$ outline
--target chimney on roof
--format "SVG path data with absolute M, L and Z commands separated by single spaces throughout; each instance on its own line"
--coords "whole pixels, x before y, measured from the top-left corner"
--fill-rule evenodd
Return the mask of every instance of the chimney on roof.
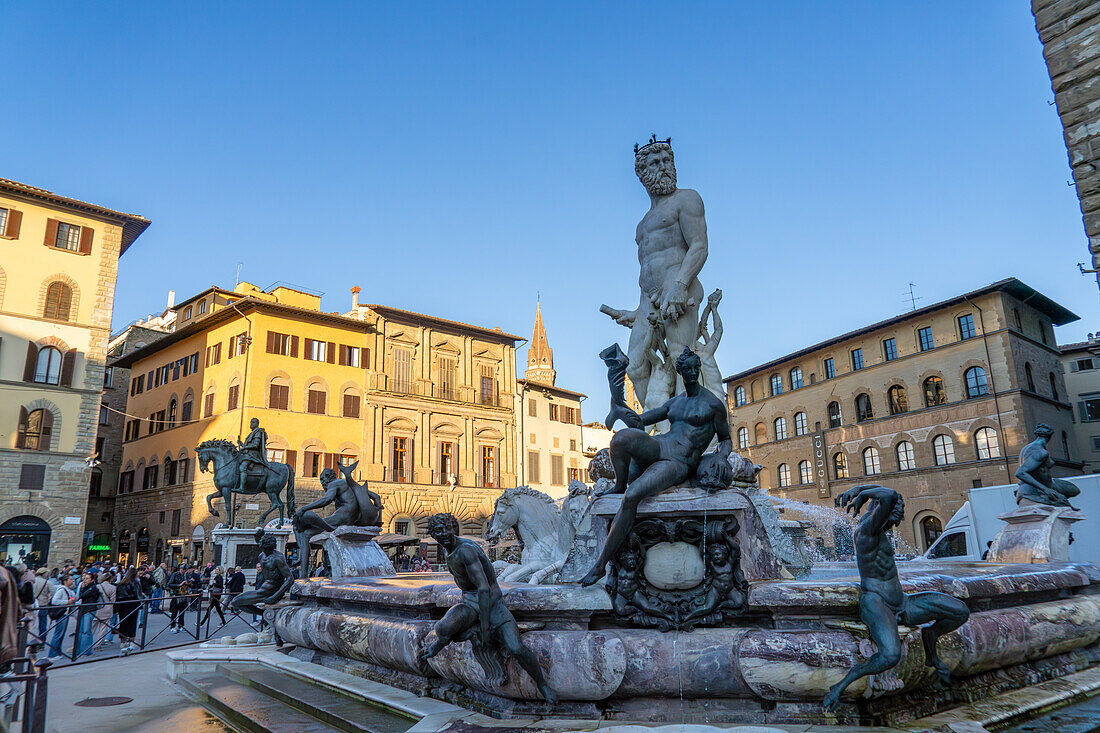
M 166 309 L 170 309 L 174 307 L 175 302 L 176 294 L 175 290 L 169 290 L 168 292 Z
M 358 286 L 354 286 L 351 288 L 352 300 L 352 310 L 358 311 L 359 305 L 359 293 L 361 292 L 361 288 Z

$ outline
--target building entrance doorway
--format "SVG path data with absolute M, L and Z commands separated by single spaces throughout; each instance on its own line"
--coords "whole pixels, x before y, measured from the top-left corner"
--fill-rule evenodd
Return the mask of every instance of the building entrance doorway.
M 47 562 L 52 531 L 48 523 L 36 516 L 22 515 L 10 519 L 0 524 L 0 562 L 23 562 L 29 565 L 38 566 Z

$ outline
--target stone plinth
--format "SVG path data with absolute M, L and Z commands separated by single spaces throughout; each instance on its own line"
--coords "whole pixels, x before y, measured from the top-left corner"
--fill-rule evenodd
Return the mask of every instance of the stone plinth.
M 698 518 L 706 521 L 728 517 L 736 518 L 740 527 L 736 537 L 741 553 L 741 570 L 748 581 L 779 579 L 782 574 L 773 544 L 760 513 L 754 503 L 743 490 L 732 488 L 712 493 L 700 488 L 676 488 L 640 502 L 635 525 L 645 519 L 654 518 L 663 519 Z M 623 497 L 619 493 L 599 497 L 592 505 L 590 511 L 592 516 L 604 523 L 600 537 L 606 537 L 607 528 L 620 507 Z
M 998 517 L 1007 523 L 995 536 L 988 557 L 990 562 L 1023 563 L 1063 562 L 1069 560 L 1070 525 L 1085 518 L 1081 512 L 1067 507 L 1056 507 L 1025 501 L 1020 507 Z
M 374 539 L 380 534 L 380 527 L 361 527 L 341 526 L 330 532 L 320 533 L 310 540 L 310 545 L 323 545 L 328 557 L 333 577 L 370 577 L 395 575 L 396 573 L 391 561 Z
M 260 551 L 256 538 L 256 529 L 217 527 L 211 533 L 213 543 L 220 551 L 219 564 L 225 567 L 240 566 L 250 584 L 256 576 L 255 564 L 257 564 Z M 287 527 L 266 527 L 263 533 L 274 535 L 277 543 L 276 549 L 285 555 L 286 544 L 289 537 L 293 535 L 293 530 Z

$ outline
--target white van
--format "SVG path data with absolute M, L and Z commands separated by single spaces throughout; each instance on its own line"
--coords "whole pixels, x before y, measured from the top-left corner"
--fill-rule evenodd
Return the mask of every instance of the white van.
M 945 526 L 942 533 L 922 557 L 928 559 L 980 560 L 996 534 L 1005 523 L 998 516 L 1016 509 L 1015 492 L 1017 484 L 969 489 L 969 498 Z M 1081 493 L 1071 501 L 1087 518 L 1072 525 L 1071 530 L 1074 540 L 1069 549 L 1070 560 L 1100 562 L 1100 473 L 1064 479 L 1080 487 Z

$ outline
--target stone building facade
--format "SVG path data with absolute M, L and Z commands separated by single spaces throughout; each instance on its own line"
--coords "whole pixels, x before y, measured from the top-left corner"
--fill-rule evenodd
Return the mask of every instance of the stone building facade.
M 55 194 L 26 184 L 0 179 L 0 558 L 25 556 L 36 563 L 58 564 L 82 558 L 86 544 L 85 520 L 101 410 L 107 343 L 110 331 L 118 260 L 149 225 L 149 220 Z
M 1100 472 L 1100 334 L 1090 334 L 1087 341 L 1060 346 L 1064 376 L 1069 401 L 1075 408 L 1075 423 L 1070 442 L 1070 450 L 1075 459 L 1085 462 L 1083 469 L 1086 473 Z
M 1100 123 L 1100 3 L 1080 0 L 1032 0 L 1032 9 L 1054 93 L 1054 99 L 1063 128 L 1069 163 L 1080 203 L 1091 260 L 1091 272 L 1100 271 Z
M 899 491 L 906 500 L 906 521 L 900 529 L 901 536 L 918 550 L 926 549 L 974 486 L 1014 483 L 1020 449 L 1032 439 L 1031 431 L 1039 422 L 1054 426 L 1056 436 L 1068 435 L 1073 429 L 1073 418 L 1052 327 L 1077 320 L 1075 315 L 1013 277 L 942 302 L 844 334 L 727 378 L 731 427 L 735 448 L 765 468 L 760 477 L 762 486 L 781 498 L 832 506 L 837 495 L 859 483 L 881 483 Z M 1056 446 L 1057 475 L 1078 474 L 1083 464 Z
M 557 499 L 567 495 L 569 482 L 574 479 L 585 481 L 587 462 L 584 458 L 581 430 L 581 403 L 585 395 L 556 386 L 553 352 L 549 346 L 541 313 L 541 306 L 537 304 L 534 329 L 528 350 L 525 378 L 517 380 L 515 412 L 519 446 L 517 471 L 519 483 L 541 491 Z
M 250 419 L 257 418 L 268 433 L 268 460 L 293 465 L 299 507 L 320 495 L 319 474 L 325 467 L 358 462 L 357 475 L 382 496 L 384 531 L 423 536 L 427 517 L 446 510 L 461 518 L 464 534 L 482 534 L 501 488 L 515 485 L 515 424 L 513 407 L 515 335 L 380 305 L 360 305 L 354 288 L 352 310 L 341 315 L 321 312 L 319 295 L 282 285 L 264 291 L 243 282 L 232 291 L 212 288 L 177 305 L 176 331 L 118 360 L 117 365 L 131 370 L 127 410 L 132 415 L 125 430 L 115 521 L 119 556 L 131 560 L 214 559 L 210 533 L 226 516 L 220 498 L 214 501 L 215 517 L 207 507 L 207 496 L 217 493 L 211 476 L 196 465 L 195 447 L 209 439 L 237 440 L 248 433 Z M 254 526 L 268 505 L 266 495 L 239 498 L 238 525 Z
M 104 386 L 95 450 L 98 457 L 97 465 L 92 469 L 85 526 L 86 535 L 91 538 L 85 549 L 84 560 L 117 559 L 117 544 L 114 531 L 115 498 L 122 466 L 123 443 L 130 378 L 130 370 L 115 364 L 122 357 L 146 346 L 172 330 L 174 323 L 174 311 L 169 309 L 160 314 L 129 325 L 119 333 L 112 336 L 108 344 Z

